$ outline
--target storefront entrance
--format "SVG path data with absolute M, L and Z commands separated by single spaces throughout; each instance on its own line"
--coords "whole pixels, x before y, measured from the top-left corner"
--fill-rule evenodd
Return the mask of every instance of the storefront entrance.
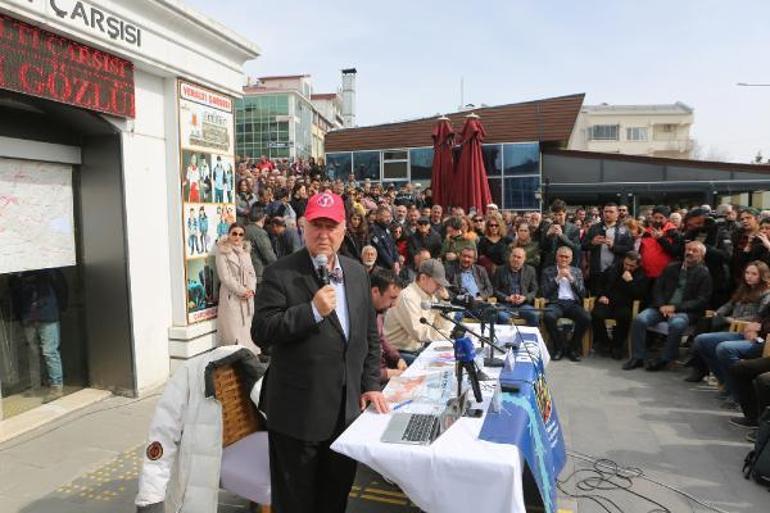
M 120 139 L 116 129 L 97 114 L 40 99 L 0 90 L 0 248 L 0 362 L 0 420 L 7 419 L 90 385 L 129 394 L 134 392 L 128 295 Z

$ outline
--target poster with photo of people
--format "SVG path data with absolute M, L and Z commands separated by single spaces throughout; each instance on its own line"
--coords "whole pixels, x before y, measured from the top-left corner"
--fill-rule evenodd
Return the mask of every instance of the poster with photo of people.
M 214 318 L 217 314 L 218 283 L 215 270 L 216 241 L 227 234 L 228 228 L 235 220 L 235 187 L 233 98 L 185 81 L 179 81 L 180 179 L 183 209 L 182 216 L 184 243 L 187 323 L 195 323 Z

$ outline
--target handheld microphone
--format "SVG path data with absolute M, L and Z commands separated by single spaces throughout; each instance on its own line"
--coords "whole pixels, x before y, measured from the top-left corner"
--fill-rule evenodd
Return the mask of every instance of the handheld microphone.
M 428 300 L 421 301 L 421 308 L 424 310 L 437 310 L 444 313 L 451 312 L 465 312 L 466 309 L 462 307 L 446 303 L 438 302 L 432 302 Z
M 328 257 L 324 254 L 319 254 L 312 258 L 318 276 L 322 286 L 330 285 L 330 278 L 328 268 Z

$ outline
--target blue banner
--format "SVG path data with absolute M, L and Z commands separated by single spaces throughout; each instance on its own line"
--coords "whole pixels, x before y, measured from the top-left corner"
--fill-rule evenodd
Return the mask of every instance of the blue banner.
M 504 388 L 517 389 L 517 392 L 503 392 L 499 412 L 488 411 L 479 436 L 483 440 L 516 445 L 522 453 L 535 479 L 547 513 L 555 513 L 557 509 L 557 495 L 556 480 L 566 461 L 566 450 L 556 408 L 546 381 L 542 360 L 540 358 L 535 334 L 534 342 L 526 339 L 528 334 L 524 334 L 524 341 L 514 353 L 513 364 L 504 368 L 500 376 L 500 383 Z

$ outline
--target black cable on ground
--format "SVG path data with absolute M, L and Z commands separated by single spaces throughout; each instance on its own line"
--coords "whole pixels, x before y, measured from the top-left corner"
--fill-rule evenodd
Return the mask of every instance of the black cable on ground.
M 598 458 L 575 451 L 568 451 L 568 457 L 592 465 L 587 468 L 576 469 L 563 480 L 557 480 L 557 487 L 564 494 L 572 498 L 589 500 L 595 503 L 608 513 L 625 513 L 613 500 L 595 492 L 608 491 L 618 491 L 625 492 L 642 500 L 650 503 L 654 506 L 646 513 L 674 513 L 671 509 L 647 496 L 633 491 L 634 480 L 641 479 L 674 492 L 697 504 L 717 513 L 728 513 L 680 489 L 648 477 L 642 469 L 634 467 L 622 467 L 612 460 L 605 458 Z M 575 492 L 570 492 L 566 488 L 570 481 L 583 474 L 589 474 L 576 480 L 574 484 Z

